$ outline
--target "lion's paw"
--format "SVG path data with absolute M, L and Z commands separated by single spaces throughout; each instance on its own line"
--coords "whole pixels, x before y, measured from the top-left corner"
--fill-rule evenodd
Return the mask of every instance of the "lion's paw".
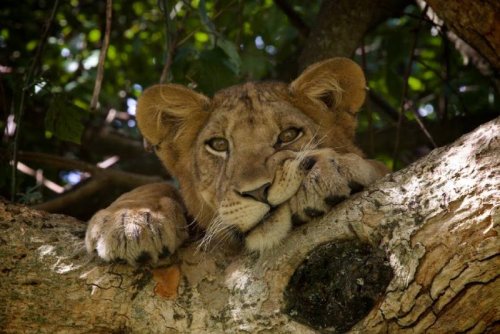
M 307 171 L 301 185 L 295 196 L 290 199 L 290 206 L 292 210 L 292 220 L 295 226 L 309 221 L 314 218 L 321 217 L 334 206 L 342 201 L 352 194 L 358 192 L 379 178 L 383 175 L 371 162 L 355 154 L 340 154 L 330 149 L 315 150 L 304 159 L 302 165 L 307 167 Z
M 141 201 L 133 202 L 129 199 L 124 203 L 116 202 L 109 207 L 100 211 L 92 217 L 89 223 L 85 240 L 86 248 L 89 253 L 96 252 L 99 257 L 106 261 L 125 261 L 132 265 L 154 264 L 172 254 L 188 237 L 187 227 L 183 210 L 175 200 L 167 197 L 161 197 L 156 203 L 148 204 Z

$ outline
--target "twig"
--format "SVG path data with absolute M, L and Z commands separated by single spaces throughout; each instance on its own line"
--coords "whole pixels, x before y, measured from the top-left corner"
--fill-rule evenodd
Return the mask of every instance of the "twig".
M 421 15 L 421 19 L 416 27 L 413 42 L 410 51 L 410 57 L 405 71 L 403 83 L 403 87 L 400 108 L 398 118 L 397 128 L 393 156 L 393 170 L 396 170 L 397 161 L 401 131 L 401 128 L 404 115 L 406 99 L 408 90 L 408 80 L 410 76 L 411 72 L 412 65 L 415 57 L 415 50 L 417 45 L 418 37 L 419 32 L 423 21 L 426 16 L 428 6 L 427 3 L 423 10 Z
M 431 25 L 437 28 L 442 28 L 444 24 L 442 22 L 440 23 L 433 20 L 427 16 L 427 12 L 425 16 L 413 14 L 414 13 L 404 12 L 403 12 L 401 16 L 406 16 L 412 19 L 415 19 L 419 21 L 419 22 L 423 22 L 422 21 Z
M 5 90 L 4 85 L 2 81 L 0 81 L 0 101 L 1 105 L 0 108 L 3 112 L 2 118 L 5 119 L 5 123 L 7 123 L 7 121 L 9 114 L 7 106 L 7 99 Z M 12 105 L 13 103 L 11 102 L 10 104 Z
M 231 1 L 231 2 L 222 8 L 221 8 L 219 12 L 215 13 L 213 16 L 213 20 L 215 20 L 222 14 L 223 14 L 226 9 L 233 5 L 236 1 Z M 192 31 L 188 33 L 187 33 L 185 37 L 180 40 L 177 44 L 177 48 L 178 47 L 182 45 L 194 35 L 196 31 Z M 187 17 L 187 15 L 186 14 L 183 21 L 185 21 Z M 186 6 L 190 7 L 189 3 L 187 3 Z M 239 43 L 235 43 L 238 45 L 239 45 Z M 241 10 L 238 12 L 241 13 Z
M 17 130 L 14 138 L 12 156 L 13 165 L 12 163 L 11 188 L 11 200 L 15 202 L 17 168 L 18 154 L 18 146 L 21 130 L 22 119 L 24 115 L 24 105 L 27 91 L 31 86 L 31 81 L 32 81 L 41 58 L 42 53 L 48 37 L 49 32 L 55 17 L 55 15 L 59 6 L 59 0 L 55 0 L 50 16 L 46 23 L 45 29 L 42 35 L 39 43 L 32 63 L 24 79 L 16 121 Z
M 169 43 L 169 44 L 166 61 L 165 62 L 160 79 L 160 83 L 164 83 L 170 81 L 169 79 L 170 73 L 170 69 L 172 64 L 176 49 L 176 38 Z
M 420 59 L 415 60 L 426 69 L 434 73 L 446 86 L 450 91 L 458 100 L 462 109 L 465 114 L 469 113 L 468 109 L 462 98 L 462 97 L 450 83 L 447 77 L 443 77 L 441 73 L 440 74 L 437 70 L 430 66 L 422 60 Z
M 167 0 L 163 0 L 163 11 L 165 23 L 165 37 L 166 51 L 167 53 L 164 66 L 160 78 L 160 83 L 164 83 L 169 81 L 170 71 L 171 66 L 173 62 L 173 58 L 175 54 L 178 40 L 178 33 L 174 28 L 171 21 L 168 6 Z
M 446 36 L 441 35 L 443 43 L 444 71 L 444 80 L 445 78 L 442 97 L 442 101 L 441 120 L 442 122 L 446 122 L 448 118 L 448 106 L 449 102 L 448 100 L 448 96 L 445 91 L 445 87 L 446 87 L 449 81 L 450 75 L 450 50 L 449 41 Z M 447 36 L 446 31 L 447 29 L 445 25 L 443 28 L 443 34 Z
M 422 121 L 420 116 L 415 108 L 411 108 L 411 109 L 420 128 L 424 134 L 431 143 L 433 146 L 433 148 L 437 148 L 438 147 L 429 131 L 428 131 L 426 127 Z
M 106 20 L 105 33 L 104 37 L 103 42 L 99 56 L 96 79 L 93 93 L 90 105 L 90 110 L 92 111 L 96 110 L 99 97 L 101 89 L 104 72 L 105 61 L 109 45 L 110 39 L 111 28 L 112 18 L 112 0 L 106 0 Z
M 388 103 L 384 98 L 377 94 L 372 90 L 368 90 L 368 95 L 369 99 L 375 103 L 390 119 L 393 122 L 398 120 L 398 118 L 399 112 Z
M 207 29 L 215 38 L 219 38 L 221 35 L 217 30 L 214 23 L 213 22 L 208 16 L 208 14 L 206 8 L 206 4 L 205 0 L 200 0 L 199 3 L 198 11 L 200 16 L 200 19 L 202 23 Z
M 297 12 L 290 6 L 286 0 L 274 0 L 274 2 L 288 18 L 290 22 L 300 33 L 302 37 L 306 38 L 309 34 L 310 30 L 309 28 L 305 23 Z

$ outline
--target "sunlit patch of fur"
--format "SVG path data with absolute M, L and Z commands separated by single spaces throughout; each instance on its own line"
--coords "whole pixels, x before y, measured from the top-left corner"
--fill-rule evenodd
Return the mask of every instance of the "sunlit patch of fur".
M 271 216 L 259 225 L 246 237 L 245 244 L 247 249 L 261 253 L 268 249 L 275 247 L 284 239 L 291 229 L 292 226 L 290 209 L 288 204 L 283 204 L 276 209 Z

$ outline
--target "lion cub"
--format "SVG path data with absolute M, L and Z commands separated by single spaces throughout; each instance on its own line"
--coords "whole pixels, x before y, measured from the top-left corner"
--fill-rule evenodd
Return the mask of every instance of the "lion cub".
M 323 215 L 334 205 L 348 196 L 354 190 L 370 184 L 386 173 L 385 167 L 376 161 L 364 159 L 361 150 L 354 145 L 357 112 L 365 99 L 365 78 L 359 66 L 347 58 L 334 58 L 312 65 L 290 84 L 272 82 L 248 83 L 224 89 L 211 98 L 176 84 L 157 85 L 147 89 L 138 101 L 137 112 L 138 125 L 145 139 L 150 143 L 168 171 L 180 184 L 179 192 L 166 183 L 145 185 L 123 195 L 107 208 L 98 212 L 89 222 L 85 240 L 87 249 L 107 261 L 122 259 L 134 265 L 146 262 L 154 263 L 174 252 L 188 238 L 186 216 L 193 217 L 198 225 L 206 231 L 205 240 L 231 238 L 241 241 L 248 250 L 260 252 L 273 247 L 285 238 L 293 226 Z

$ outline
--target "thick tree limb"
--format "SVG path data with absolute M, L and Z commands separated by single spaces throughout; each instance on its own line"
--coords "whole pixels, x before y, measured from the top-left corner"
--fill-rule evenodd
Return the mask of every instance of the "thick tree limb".
M 68 217 L 52 215 L 7 203 L 0 203 L 0 300 L 0 327 L 5 333 L 30 332 L 46 333 L 65 332 L 201 333 L 248 332 L 313 333 L 313 329 L 294 320 L 283 312 L 287 303 L 283 293 L 292 275 L 310 252 L 327 243 L 342 244 L 361 242 L 375 246 L 384 252 L 393 271 L 393 279 L 366 316 L 350 329 L 354 333 L 380 333 L 431 332 L 435 333 L 470 332 L 492 333 L 498 331 L 500 288 L 499 284 L 500 250 L 498 238 L 500 219 L 500 117 L 458 140 L 448 147 L 436 149 L 425 158 L 401 171 L 388 176 L 365 191 L 343 202 L 322 219 L 298 228 L 280 247 L 260 257 L 250 254 L 232 253 L 219 247 L 208 253 L 197 252 L 195 244 L 183 248 L 174 257 L 168 269 L 135 269 L 122 265 L 106 265 L 90 261 L 84 252 L 82 242 L 85 225 Z M 364 280 L 352 275 L 352 280 L 362 288 Z M 324 331 L 333 332 L 344 324 L 335 324 Z

